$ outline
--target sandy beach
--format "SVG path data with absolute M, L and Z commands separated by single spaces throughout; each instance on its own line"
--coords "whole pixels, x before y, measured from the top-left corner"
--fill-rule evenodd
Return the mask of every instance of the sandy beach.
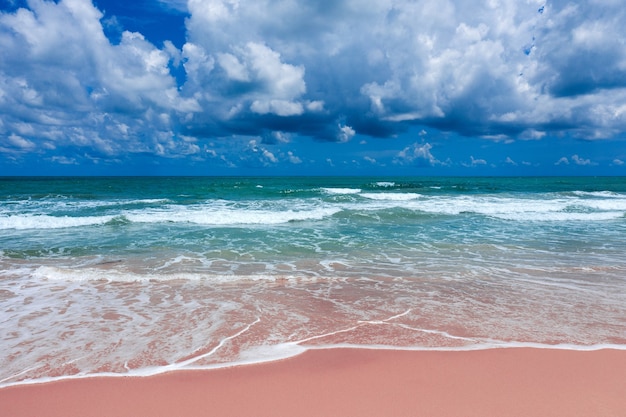
M 433 417 L 454 416 L 526 416 L 582 416 L 626 416 L 626 351 L 606 349 L 592 351 L 516 348 L 455 352 L 433 351 L 399 351 L 338 348 L 308 351 L 300 356 L 275 362 L 203 371 L 180 371 L 148 377 L 96 377 L 11 387 L 0 389 L 0 409 L 5 417 L 37 417 L 214 416 L 301 416 L 429 416 Z

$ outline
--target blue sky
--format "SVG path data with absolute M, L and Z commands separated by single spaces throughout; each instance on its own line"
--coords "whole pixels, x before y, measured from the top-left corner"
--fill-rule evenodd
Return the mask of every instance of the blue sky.
M 0 0 L 0 175 L 368 175 L 626 175 L 626 12 L 620 0 L 561 1 L 509 0 L 462 1 L 458 0 L 187 0 L 59 0 Z

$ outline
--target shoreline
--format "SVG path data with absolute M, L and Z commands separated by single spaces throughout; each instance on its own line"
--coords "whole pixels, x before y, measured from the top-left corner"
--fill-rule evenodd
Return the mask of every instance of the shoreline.
M 297 416 L 302 417 L 328 415 L 349 416 L 490 416 L 626 416 L 626 351 L 615 349 L 582 350 L 518 347 L 455 351 L 401 350 L 338 347 L 307 350 L 301 354 L 280 360 L 205 370 L 179 370 L 148 376 L 107 377 L 103 376 L 70 378 L 47 382 L 18 384 L 0 388 L 0 410 L 11 417 L 42 416 L 54 417 L 145 416 L 153 417 L 179 415 L 190 417 L 211 415 L 244 417 L 249 416 Z
M 565 343 L 555 344 L 546 344 L 531 342 L 520 342 L 504 344 L 478 344 L 459 347 L 410 347 L 383 345 L 363 345 L 347 343 L 343 343 L 328 345 L 302 345 L 298 342 L 290 342 L 274 346 L 283 348 L 281 354 L 264 355 L 256 359 L 243 360 L 198 366 L 188 365 L 194 362 L 194 358 L 169 365 L 155 366 L 131 370 L 127 373 L 108 372 L 54 376 L 8 382 L 13 377 L 8 377 L 0 383 L 0 390 L 15 387 L 55 383 L 66 381 L 99 378 L 150 378 L 180 372 L 207 372 L 235 368 L 270 364 L 296 358 L 309 351 L 344 350 L 365 350 L 389 352 L 424 352 L 429 353 L 438 352 L 457 353 L 506 349 L 557 350 L 581 352 L 590 352 L 606 350 L 613 351 L 626 351 L 626 345 L 621 344 L 603 343 L 592 345 L 581 345 Z

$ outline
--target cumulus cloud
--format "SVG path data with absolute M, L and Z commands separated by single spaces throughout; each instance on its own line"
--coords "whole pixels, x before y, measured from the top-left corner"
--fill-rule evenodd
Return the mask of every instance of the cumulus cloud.
M 462 163 L 463 166 L 470 167 L 475 167 L 480 166 L 487 165 L 487 161 L 484 159 L 477 159 L 473 157 L 475 156 L 470 156 L 470 162 L 468 163 Z
M 430 143 L 418 144 L 420 143 L 415 143 L 405 148 L 397 154 L 394 160 L 395 163 L 403 165 L 432 166 L 442 163 L 436 159 L 431 152 L 432 146 Z
M 276 0 L 158 0 L 161 8 L 187 13 L 184 43 L 154 43 L 144 34 L 125 30 L 113 15 L 105 15 L 88 0 L 30 0 L 27 7 L 0 12 L 0 42 L 3 56 L 0 62 L 0 135 L 7 140 L 3 148 L 37 153 L 60 147 L 83 149 L 105 157 L 130 152 L 172 156 L 202 153 L 202 143 L 185 142 L 182 137 L 194 137 L 201 141 L 245 135 L 271 141 L 272 133 L 307 136 L 326 141 L 346 142 L 356 135 L 391 138 L 415 125 L 506 142 L 513 139 L 542 140 L 550 135 L 567 133 L 586 139 L 602 139 L 626 131 L 626 51 L 622 44 L 625 34 L 626 9 L 617 1 L 571 3 L 564 0 L 497 0 L 478 4 L 452 0 L 380 0 L 367 5 L 355 0 L 288 2 Z M 397 158 L 398 163 L 437 163 L 426 144 L 405 149 Z M 104 24 L 116 25 L 120 34 L 114 41 L 106 37 Z M 272 153 L 258 155 L 270 164 Z M 584 165 L 587 160 L 571 158 L 573 163 Z
M 345 125 L 341 125 L 341 123 L 338 127 L 337 135 L 336 137 L 338 142 L 347 142 L 354 136 L 356 132 L 355 131 L 352 127 Z
M 572 163 L 579 166 L 594 166 L 598 164 L 594 162 L 589 159 L 587 159 L 583 158 L 576 154 L 574 154 L 569 158 L 565 157 L 565 156 L 559 159 L 555 164 L 556 165 L 568 165 Z
M 586 159 L 582 158 L 577 155 L 573 155 L 571 159 L 575 164 L 580 165 L 591 165 L 595 164 L 589 159 Z
M 171 132 L 173 127 L 171 114 L 200 111 L 195 99 L 182 97 L 179 93 L 174 77 L 170 74 L 168 53 L 155 47 L 139 33 L 123 32 L 119 44 L 113 44 L 105 37 L 101 21 L 104 15 L 87 0 L 64 0 L 58 3 L 39 0 L 29 1 L 29 9 L 21 8 L 12 13 L 0 12 L 0 37 L 4 57 L 0 62 L 0 111 L 3 120 L 0 135 L 16 138 L 26 123 L 30 132 L 21 144 L 31 143 L 33 149 L 55 148 L 60 146 L 90 149 L 108 155 L 124 152 L 158 152 L 157 139 L 161 134 Z M 150 137 L 152 142 L 144 142 L 141 137 Z
M 300 158 L 293 153 L 292 151 L 288 151 L 287 153 L 288 161 L 292 164 L 301 164 L 302 162 L 301 158 Z

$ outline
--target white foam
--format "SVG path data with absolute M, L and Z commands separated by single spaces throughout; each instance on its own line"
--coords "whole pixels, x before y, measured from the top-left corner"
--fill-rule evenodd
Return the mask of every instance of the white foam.
M 0 217 L 0 230 L 8 230 L 12 229 L 16 230 L 35 229 L 54 229 L 76 227 L 96 225 L 104 224 L 112 220 L 115 216 L 87 216 L 79 217 L 61 216 L 63 217 L 44 215 L 36 215 L 27 214 L 23 215 L 13 215 Z
M 317 278 L 303 274 L 293 275 L 280 275 L 273 273 L 268 267 L 268 273 L 244 274 L 229 273 L 221 274 L 216 274 L 212 272 L 179 272 L 155 273 L 155 271 L 165 267 L 160 267 L 145 273 L 130 272 L 123 269 L 123 264 L 119 263 L 115 267 L 107 268 L 88 267 L 78 269 L 69 267 L 41 266 L 32 269 L 12 270 L 15 274 L 30 275 L 34 278 L 55 281 L 77 282 L 98 281 L 118 282 L 175 281 L 205 281 L 215 283 L 253 282 L 262 281 L 273 282 L 285 279 L 292 279 L 300 281 L 316 281 Z
M 375 185 L 379 187 L 386 187 L 384 188 L 393 187 L 397 184 L 394 182 L 379 181 L 381 182 L 376 182 Z
M 125 373 L 102 372 L 92 373 L 81 373 L 56 377 L 44 377 L 13 382 L 6 382 L 20 375 L 12 375 L 0 381 L 0 388 L 15 386 L 37 384 L 66 380 L 106 377 L 148 377 L 176 371 L 185 371 L 212 370 L 272 362 L 292 358 L 311 350 L 353 349 L 422 352 L 465 352 L 496 349 L 512 349 L 521 348 L 566 350 L 587 352 L 605 350 L 613 350 L 626 351 L 626 345 L 610 344 L 579 345 L 569 344 L 547 344 L 527 342 L 506 342 L 494 340 L 480 343 L 459 346 L 441 347 L 407 346 L 401 346 L 378 344 L 357 344 L 345 343 L 310 345 L 303 345 L 299 342 L 291 342 L 260 346 L 242 352 L 241 359 L 227 362 L 206 365 L 172 364 L 161 366 L 151 366 L 129 370 Z M 27 372 L 31 369 L 26 369 L 23 373 Z
M 491 216 L 505 220 L 528 221 L 530 222 L 535 221 L 605 221 L 618 219 L 624 217 L 624 212 L 608 212 L 586 213 L 556 212 L 524 212 L 520 213 L 490 213 Z
M 384 192 L 382 193 L 364 193 L 360 194 L 362 197 L 373 200 L 384 201 L 407 201 L 414 200 L 418 199 L 422 197 L 422 195 L 417 193 L 388 193 Z
M 227 208 L 197 207 L 172 206 L 165 209 L 144 209 L 124 212 L 120 215 L 92 216 L 82 216 L 76 217 L 66 216 L 34 215 L 30 214 L 18 215 L 0 216 L 0 230 L 53 229 L 102 225 L 118 218 L 122 218 L 134 223 L 190 223 L 208 225 L 237 225 L 282 224 L 294 221 L 319 220 L 333 215 L 342 210 L 338 207 L 325 207 L 297 210 L 262 210 Z
M 613 198 L 625 198 L 626 196 L 625 195 L 610 191 L 598 191 L 594 192 L 578 191 L 574 191 L 573 194 L 584 197 L 590 196 L 594 197 Z
M 273 225 L 287 223 L 294 221 L 320 220 L 338 213 L 341 209 L 337 207 L 323 207 L 306 210 L 260 210 L 241 208 L 233 208 L 193 207 L 189 208 L 180 206 L 166 210 L 144 210 L 125 214 L 126 218 L 132 222 L 139 223 L 165 223 L 169 222 L 180 223 L 189 223 L 205 225 Z
M 509 197 L 473 196 L 460 196 L 455 198 L 445 197 L 433 197 L 421 199 L 417 201 L 409 201 L 410 205 L 404 206 L 407 208 L 437 214 L 457 215 L 463 213 L 475 213 L 506 220 L 525 221 L 600 221 L 618 219 L 626 215 L 626 200 L 591 200 L 569 199 L 529 199 Z
M 43 211 L 47 212 L 54 211 L 76 211 L 86 209 L 111 208 L 133 205 L 147 205 L 166 204 L 171 202 L 171 200 L 165 199 L 132 199 L 110 200 L 80 200 L 62 199 L 54 198 L 56 199 L 32 200 L 27 200 L 11 201 L 10 203 L 19 210 L 23 210 L 26 212 L 39 212 Z
M 327 194 L 337 195 L 342 194 L 357 194 L 361 192 L 363 190 L 356 188 L 321 188 L 322 191 Z

